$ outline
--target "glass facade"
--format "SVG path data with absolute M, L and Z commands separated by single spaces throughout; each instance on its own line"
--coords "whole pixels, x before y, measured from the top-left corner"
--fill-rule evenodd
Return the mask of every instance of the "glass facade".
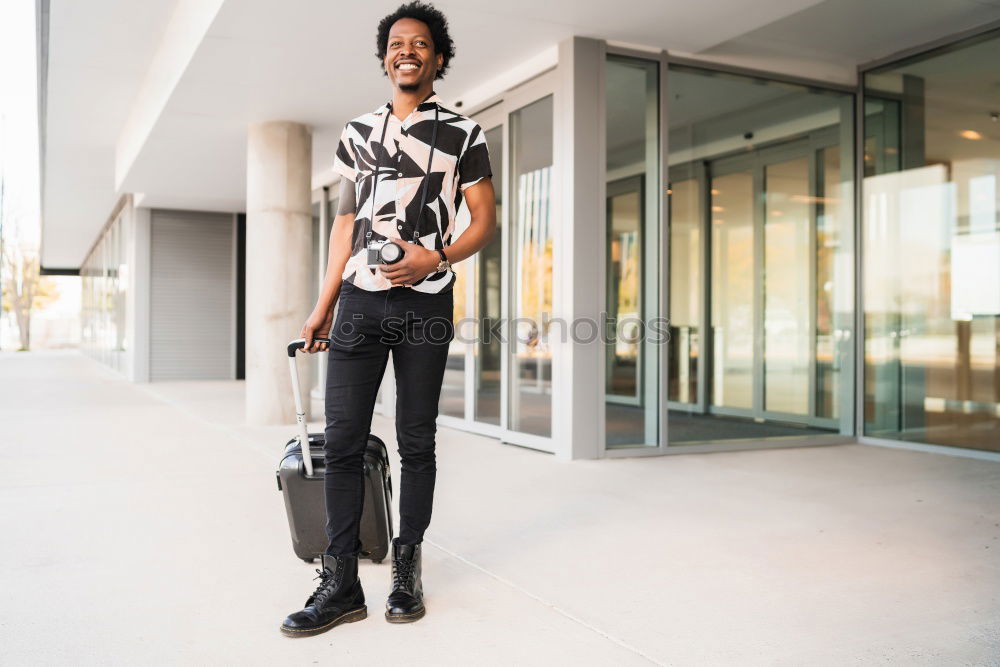
M 659 156 L 660 139 L 659 116 L 659 62 L 611 55 L 606 59 L 606 244 L 605 261 L 606 271 L 604 311 L 607 315 L 607 341 L 605 345 L 605 432 L 607 446 L 658 445 L 660 347 L 649 340 L 644 324 L 659 313 L 658 300 L 661 292 L 659 277 Z
M 95 359 L 119 371 L 125 371 L 125 354 L 131 344 L 126 333 L 126 300 L 130 287 L 130 268 L 127 258 L 127 250 L 130 246 L 128 219 L 128 207 L 125 207 L 104 230 L 80 267 L 81 285 L 81 350 Z
M 552 386 L 551 348 L 549 338 L 552 312 L 552 269 L 553 243 L 551 210 L 553 181 L 553 97 L 549 95 L 510 114 L 511 133 L 512 255 L 510 259 L 510 314 L 513 333 L 510 342 L 510 384 L 508 426 L 510 430 L 544 436 L 551 436 Z
M 601 331 L 611 337 L 581 366 L 558 366 L 557 412 L 592 418 L 603 456 L 645 454 L 650 448 L 788 437 L 857 436 L 1000 452 L 1000 90 L 995 63 L 1000 61 L 999 29 L 863 70 L 857 90 L 605 44 L 569 49 L 576 61 L 545 70 L 492 98 L 475 115 L 485 133 L 493 169 L 497 234 L 475 257 L 455 265 L 454 321 L 475 321 L 451 342 L 439 409 L 447 423 L 547 451 L 561 452 L 567 445 L 553 442 L 553 335 L 554 289 L 553 256 L 563 222 L 553 213 L 579 193 L 561 191 L 583 171 L 604 183 L 587 203 L 605 211 L 588 248 L 604 292 L 589 302 L 570 284 L 559 283 L 561 296 L 607 316 Z M 129 363 L 136 346 L 128 310 L 135 296 L 134 212 L 129 204 L 105 227 L 81 266 L 81 350 L 121 373 L 143 367 Z M 322 188 L 313 201 L 310 303 L 316 300 L 337 203 L 335 189 Z M 603 132 L 605 156 L 554 150 L 567 136 L 563 123 L 584 123 Z M 582 64 L 600 80 L 603 99 L 586 99 L 559 68 Z M 383 413 L 395 410 L 391 367 L 376 398 Z M 322 394 L 326 360 L 312 357 L 314 397 Z M 597 375 L 603 366 L 603 387 L 580 386 L 567 372 Z M 656 341 L 649 323 L 663 315 L 668 323 L 666 341 Z M 243 376 L 243 322 L 238 323 L 237 377 Z M 566 104 L 603 105 L 602 113 L 584 115 Z M 458 212 L 456 237 L 469 226 L 468 208 Z
M 669 77 L 669 273 L 668 277 L 670 333 L 668 392 L 671 445 L 718 440 L 852 432 L 853 306 L 853 95 L 686 66 L 671 66 Z
M 495 201 L 496 230 L 490 242 L 474 256 L 454 266 L 459 277 L 455 287 L 454 315 L 457 335 L 451 343 L 440 402 L 440 413 L 447 422 L 528 446 L 547 449 L 543 439 L 551 434 L 552 389 L 552 353 L 548 337 L 552 312 L 553 202 L 555 198 L 553 172 L 553 130 L 554 98 L 550 91 L 552 77 L 548 77 L 537 90 L 511 99 L 475 117 L 483 129 L 490 157 Z M 456 236 L 463 234 L 471 222 L 468 207 L 462 204 L 456 214 Z M 516 204 L 508 210 L 508 199 Z
M 660 90 L 660 60 L 613 48 L 605 60 L 604 296 L 598 299 L 613 338 L 604 344 L 604 449 L 854 435 L 1000 451 L 1000 333 L 996 327 L 1000 308 L 1000 95 L 991 84 L 992 64 L 1000 54 L 1000 36 L 996 32 L 867 71 L 857 92 L 687 64 L 670 64 L 667 90 Z M 547 318 L 553 309 L 553 202 L 562 182 L 553 152 L 555 93 L 516 97 L 485 113 L 501 234 L 464 268 L 454 317 L 506 323 L 506 341 L 482 337 L 454 344 L 442 394 L 442 414 L 485 426 L 492 435 L 552 436 L 552 359 Z M 670 334 L 663 346 L 635 334 L 660 313 L 665 302 Z
M 996 32 L 864 73 L 864 174 L 862 192 L 864 311 L 864 434 L 881 438 L 1000 451 L 1000 238 L 998 180 L 1000 173 L 1000 96 L 996 64 L 1000 59 L 1000 35 Z

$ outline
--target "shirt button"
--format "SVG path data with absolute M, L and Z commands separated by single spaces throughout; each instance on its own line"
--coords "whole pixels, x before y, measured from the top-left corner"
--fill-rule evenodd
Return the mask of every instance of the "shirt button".
M 403 176 L 402 172 L 399 172 L 397 173 L 398 177 L 402 177 Z
M 401 225 L 397 225 L 397 228 L 401 230 L 402 228 L 402 226 Z

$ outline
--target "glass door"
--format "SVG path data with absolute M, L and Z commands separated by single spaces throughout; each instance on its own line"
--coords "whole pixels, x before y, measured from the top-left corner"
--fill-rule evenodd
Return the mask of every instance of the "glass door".
M 552 272 L 553 240 L 552 236 L 553 96 L 549 94 L 510 113 L 511 133 L 511 178 L 510 189 L 512 200 L 509 272 L 510 320 L 512 324 L 509 357 L 510 362 L 507 427 L 511 431 L 546 437 L 551 435 L 552 385 L 552 357 L 549 336 L 549 327 L 552 310 Z
M 504 197 L 505 185 L 504 137 L 506 125 L 502 120 L 485 131 L 487 146 L 490 155 L 496 201 L 496 216 L 497 230 L 491 242 L 477 254 L 474 268 L 475 282 L 473 297 L 475 301 L 475 316 L 480 323 L 479 334 L 473 348 L 473 418 L 476 422 L 497 426 L 501 424 L 501 383 L 503 351 L 500 337 L 495 334 L 494 325 L 502 321 L 503 293 L 502 289 Z
M 843 203 L 825 185 L 841 181 L 841 166 L 835 138 L 820 132 L 809 138 L 787 142 L 742 155 L 672 168 L 670 189 L 671 243 L 671 367 L 669 388 L 671 408 L 689 412 L 749 418 L 755 421 L 806 425 L 822 429 L 837 429 L 842 351 L 837 334 L 833 299 L 839 279 L 834 264 L 837 224 Z M 708 337 L 699 336 L 703 313 L 707 313 Z M 697 440 L 711 439 L 712 429 L 706 429 Z M 703 256 L 702 238 L 708 238 L 707 256 Z
M 704 389 L 706 385 L 703 375 L 707 365 L 701 362 L 704 347 L 702 323 L 705 309 L 705 286 L 704 228 L 706 187 L 704 181 L 705 166 L 688 164 L 671 170 L 671 180 L 667 199 L 670 223 L 669 337 L 668 402 L 673 407 L 685 406 L 689 409 L 705 404 Z
M 494 108 L 473 118 L 483 128 L 491 163 L 492 179 L 496 201 L 496 232 L 490 243 L 477 254 L 454 266 L 458 278 L 455 285 L 454 314 L 456 335 L 450 346 L 439 411 L 444 423 L 496 435 L 501 422 L 502 337 L 495 326 L 502 321 L 502 288 L 504 197 L 504 156 L 506 121 L 504 115 Z M 463 202 L 456 215 L 456 238 L 466 230 L 470 222 L 468 207 Z
M 734 414 L 748 414 L 754 409 L 755 323 L 757 316 L 755 297 L 755 240 L 754 208 L 755 200 L 754 169 L 742 160 L 728 165 L 718 165 L 711 178 L 711 335 L 712 387 L 711 404 L 714 408 Z

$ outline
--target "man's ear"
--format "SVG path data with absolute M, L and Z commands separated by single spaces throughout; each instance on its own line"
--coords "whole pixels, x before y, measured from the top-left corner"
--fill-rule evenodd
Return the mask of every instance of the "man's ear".
M 443 54 L 438 54 L 437 53 L 436 58 L 437 70 L 439 71 L 442 69 L 443 65 Z

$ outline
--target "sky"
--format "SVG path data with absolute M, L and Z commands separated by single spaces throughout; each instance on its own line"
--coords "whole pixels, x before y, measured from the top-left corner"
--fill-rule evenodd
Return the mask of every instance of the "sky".
M 23 243 L 37 248 L 39 236 L 39 189 L 35 32 L 35 0 L 0 0 L 0 166 L 4 181 L 4 196 L 3 215 L 5 239 L 9 242 L 16 222 Z

